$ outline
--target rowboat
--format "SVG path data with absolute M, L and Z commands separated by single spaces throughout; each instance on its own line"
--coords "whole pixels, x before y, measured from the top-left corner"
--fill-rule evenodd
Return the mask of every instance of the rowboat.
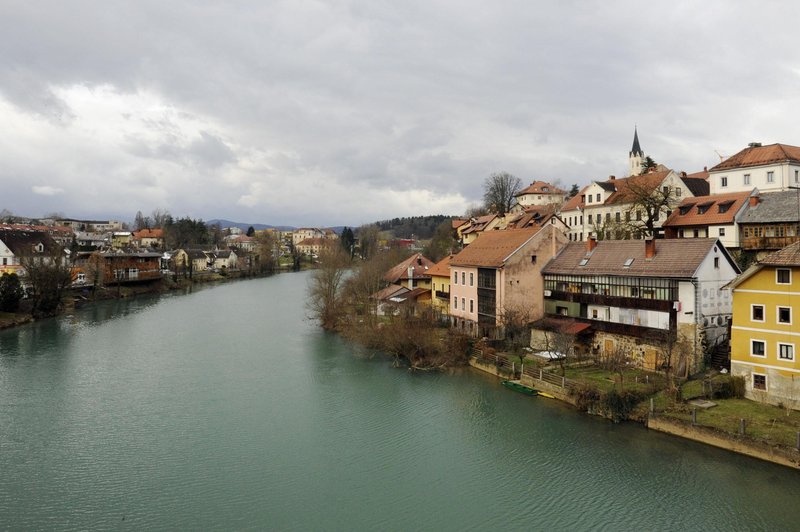
M 552 395 L 548 393 L 539 391 L 538 394 L 540 396 L 548 398 L 555 399 L 555 396 Z
M 537 390 L 523 385 L 517 381 L 505 380 L 502 381 L 502 385 L 508 388 L 526 395 L 533 396 L 537 395 Z

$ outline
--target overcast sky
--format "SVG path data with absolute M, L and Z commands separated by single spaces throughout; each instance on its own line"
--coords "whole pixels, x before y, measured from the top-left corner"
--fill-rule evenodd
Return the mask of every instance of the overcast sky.
M 635 123 L 644 152 L 675 170 L 697 171 L 741 150 L 749 142 L 800 144 L 800 10 L 797 2 L 657 2 L 580 2 L 388 0 L 208 2 L 200 1 L 3 1 L 0 7 L 0 207 L 30 217 L 58 211 L 70 217 L 132 219 L 137 210 L 168 209 L 174 216 L 291 225 L 358 225 L 380 219 L 421 214 L 459 214 L 481 199 L 483 181 L 492 172 L 506 170 L 529 182 L 538 178 L 568 185 L 625 174 Z

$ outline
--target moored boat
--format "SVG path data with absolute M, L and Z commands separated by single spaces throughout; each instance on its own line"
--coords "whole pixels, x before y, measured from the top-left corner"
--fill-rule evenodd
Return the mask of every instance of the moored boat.
M 531 396 L 537 395 L 537 390 L 521 384 L 517 381 L 505 380 L 502 381 L 502 385 L 508 388 L 521 393 Z

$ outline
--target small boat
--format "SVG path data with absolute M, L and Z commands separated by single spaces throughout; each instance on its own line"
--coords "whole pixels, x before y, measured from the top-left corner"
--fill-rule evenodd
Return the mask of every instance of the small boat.
M 548 393 L 539 391 L 538 394 L 538 395 L 546 398 L 555 399 L 555 396 L 552 395 Z
M 502 385 L 508 388 L 513 390 L 530 396 L 534 396 L 538 394 L 537 390 L 523 385 L 517 381 L 505 380 L 502 381 Z

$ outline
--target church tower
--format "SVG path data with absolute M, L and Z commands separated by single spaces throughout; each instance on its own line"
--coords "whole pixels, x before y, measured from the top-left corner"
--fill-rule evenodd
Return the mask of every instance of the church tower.
M 645 156 L 644 152 L 641 150 L 638 137 L 638 131 L 635 125 L 635 130 L 632 148 L 629 154 L 630 175 L 634 176 L 642 174 L 642 167 Z

